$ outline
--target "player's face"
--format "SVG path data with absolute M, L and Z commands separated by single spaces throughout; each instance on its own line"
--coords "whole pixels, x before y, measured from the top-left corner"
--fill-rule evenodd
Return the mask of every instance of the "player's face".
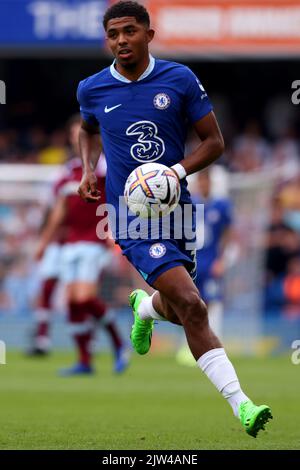
M 133 67 L 141 63 L 146 59 L 148 60 L 148 44 L 153 39 L 154 31 L 148 28 L 145 24 L 138 23 L 134 17 L 123 17 L 121 18 L 114 18 L 108 21 L 106 33 L 108 45 L 116 59 L 117 63 L 124 67 Z

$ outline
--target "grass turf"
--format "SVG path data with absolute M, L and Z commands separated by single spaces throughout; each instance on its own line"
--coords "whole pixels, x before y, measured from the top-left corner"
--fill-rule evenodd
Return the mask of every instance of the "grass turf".
M 187 368 L 177 365 L 173 357 L 155 356 L 150 354 L 144 357 L 133 356 L 131 367 L 121 376 L 113 375 L 111 357 L 102 354 L 96 361 L 97 374 L 91 377 L 77 377 L 61 378 L 57 376 L 57 368 L 72 363 L 72 356 L 67 353 L 56 353 L 48 358 L 29 359 L 16 352 L 8 352 L 6 365 L 0 366 L 0 412 L 1 416 L 0 439 L 0 449 L 178 449 L 300 449 L 300 435 L 300 366 L 293 366 L 289 356 L 264 359 L 233 359 L 241 382 L 246 392 L 257 404 L 266 403 L 271 406 L 274 418 L 267 426 L 267 431 L 260 433 L 255 440 L 245 433 L 237 419 L 233 417 L 230 408 L 198 368 Z

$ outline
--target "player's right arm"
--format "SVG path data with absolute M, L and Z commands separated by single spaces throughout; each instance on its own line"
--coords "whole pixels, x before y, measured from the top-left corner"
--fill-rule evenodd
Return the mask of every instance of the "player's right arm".
M 88 202 L 95 202 L 99 200 L 100 194 L 97 188 L 97 178 L 95 174 L 95 170 L 101 153 L 101 141 L 98 127 L 88 123 L 83 120 L 79 135 L 79 145 L 83 168 L 83 173 L 81 182 L 78 191 L 81 197 Z
M 82 118 L 81 128 L 79 134 L 79 143 L 80 155 L 82 160 L 83 170 L 82 179 L 78 191 L 81 198 L 88 202 L 98 202 L 100 195 L 97 189 L 97 179 L 95 171 L 101 152 L 101 144 L 99 128 L 99 124 L 94 113 L 93 107 L 89 98 L 89 80 L 87 79 L 80 82 L 77 91 L 77 98 L 80 105 L 80 110 Z

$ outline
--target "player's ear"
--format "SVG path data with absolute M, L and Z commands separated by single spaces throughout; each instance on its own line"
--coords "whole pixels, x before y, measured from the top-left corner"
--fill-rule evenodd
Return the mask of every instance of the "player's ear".
M 152 29 L 148 29 L 147 32 L 148 43 L 149 43 L 153 40 L 155 33 L 156 32 Z

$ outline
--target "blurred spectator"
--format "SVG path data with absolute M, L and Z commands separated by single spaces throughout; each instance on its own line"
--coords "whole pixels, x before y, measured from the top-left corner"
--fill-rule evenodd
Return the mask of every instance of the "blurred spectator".
M 250 121 L 246 126 L 243 134 L 236 137 L 233 141 L 231 157 L 229 163 L 231 170 L 237 172 L 255 172 L 261 170 L 266 164 L 269 161 L 271 152 L 270 146 L 266 140 L 262 135 L 259 125 L 257 121 Z
M 44 128 L 36 126 L 18 133 L 18 132 L 12 129 L 0 130 L 0 163 L 31 163 L 54 164 L 63 164 L 67 158 L 68 154 L 67 139 L 65 129 L 57 129 L 47 134 Z
M 293 181 L 283 186 L 272 202 L 271 213 L 271 222 L 267 232 L 266 251 L 266 274 L 265 297 L 265 308 L 266 314 L 287 315 L 300 316 L 300 227 L 295 223 L 296 219 L 290 219 L 290 214 L 300 213 L 297 209 L 300 207 L 300 195 L 298 178 Z
M 292 178 L 299 173 L 300 167 L 300 161 L 299 142 L 297 141 L 295 128 L 289 126 L 286 130 L 282 138 L 278 139 L 274 145 L 272 151 L 272 157 L 270 160 L 268 165 L 270 168 L 275 167 L 281 167 L 281 174 L 283 179 L 288 179 Z
M 62 130 L 57 129 L 50 135 L 49 144 L 46 148 L 42 150 L 39 154 L 38 162 L 44 164 L 62 164 L 66 161 L 67 157 L 67 138 L 66 133 Z
M 297 106 L 293 106 L 288 98 L 285 92 L 284 94 L 280 94 L 271 98 L 265 107 L 264 112 L 264 121 L 267 128 L 268 133 L 272 138 L 276 138 L 280 139 L 284 137 L 287 131 L 293 123 L 297 122 L 299 110 L 298 111 Z
M 290 259 L 287 266 L 287 273 L 286 277 L 284 281 L 284 285 L 283 287 L 285 296 L 288 304 L 292 306 L 296 306 L 295 312 L 300 316 L 299 308 L 300 304 L 300 256 L 295 256 Z M 291 309 L 287 309 L 290 311 L 291 313 Z
M 283 222 L 284 215 L 284 211 L 278 199 L 274 199 L 271 211 L 271 223 L 267 232 L 266 257 L 267 280 L 271 280 L 275 277 L 285 274 L 288 261 L 292 257 L 299 251 L 299 238 L 297 234 Z

